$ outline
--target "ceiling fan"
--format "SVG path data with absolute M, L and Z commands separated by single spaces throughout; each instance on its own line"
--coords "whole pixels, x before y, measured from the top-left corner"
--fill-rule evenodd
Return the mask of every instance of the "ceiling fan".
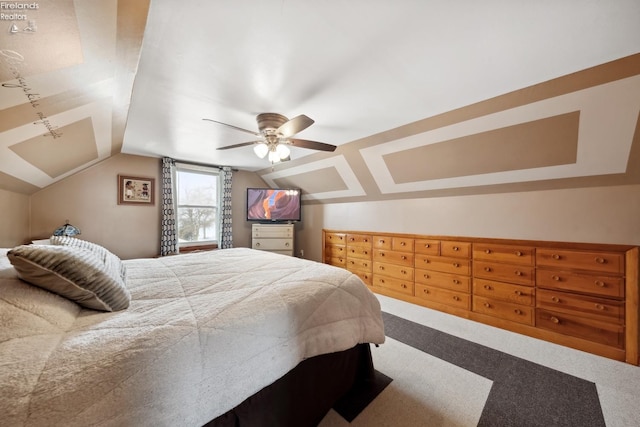
M 272 164 L 278 162 L 290 159 L 290 151 L 289 146 L 332 152 L 336 149 L 336 146 L 320 142 L 302 139 L 293 138 L 291 137 L 312 125 L 315 121 L 305 115 L 300 115 L 289 120 L 288 118 L 280 114 L 274 113 L 262 113 L 257 115 L 256 119 L 258 126 L 259 132 L 248 130 L 229 124 L 206 118 L 202 119 L 233 128 L 253 135 L 258 138 L 257 140 L 216 148 L 219 150 L 231 149 L 255 144 L 254 151 L 258 157 L 263 158 L 268 155 L 268 159 Z

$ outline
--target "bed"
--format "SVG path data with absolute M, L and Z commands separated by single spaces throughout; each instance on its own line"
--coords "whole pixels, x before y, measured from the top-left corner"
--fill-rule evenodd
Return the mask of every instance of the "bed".
M 292 425 L 313 425 L 353 383 L 370 376 L 373 368 L 368 345 L 384 343 L 384 331 L 379 302 L 358 277 L 345 270 L 307 260 L 244 248 L 202 252 L 167 257 L 118 261 L 109 267 L 111 275 L 121 275 L 128 301 L 126 308 L 109 311 L 86 308 L 69 299 L 20 279 L 22 271 L 14 260 L 17 250 L 0 249 L 0 415 L 4 426 L 34 426 L 47 425 L 155 426 Z

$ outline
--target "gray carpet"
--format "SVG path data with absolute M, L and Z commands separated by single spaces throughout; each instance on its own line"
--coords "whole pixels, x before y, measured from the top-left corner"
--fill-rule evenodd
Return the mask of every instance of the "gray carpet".
M 605 423 L 595 384 L 584 380 L 433 329 L 383 312 L 386 336 L 491 380 L 493 384 L 478 425 L 482 427 L 508 427 L 512 426 L 525 427 L 531 426 L 550 427 L 576 426 L 585 427 L 604 427 Z

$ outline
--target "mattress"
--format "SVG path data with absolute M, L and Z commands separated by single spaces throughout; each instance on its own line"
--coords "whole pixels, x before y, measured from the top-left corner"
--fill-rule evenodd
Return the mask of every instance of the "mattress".
M 235 407 L 248 397 L 277 380 L 306 358 L 348 349 L 359 343 L 384 343 L 384 331 L 379 302 L 358 277 L 345 270 L 311 261 L 244 248 L 236 248 L 159 258 L 124 260 L 127 272 L 126 285 L 132 297 L 129 308 L 116 312 L 101 312 L 82 308 L 70 301 L 19 280 L 4 253 L 0 252 L 0 408 L 3 425 L 34 426 L 137 425 L 200 426 Z

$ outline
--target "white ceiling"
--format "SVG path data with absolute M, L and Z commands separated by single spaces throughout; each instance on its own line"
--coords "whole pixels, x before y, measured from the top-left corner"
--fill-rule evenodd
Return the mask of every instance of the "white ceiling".
M 215 148 L 251 140 L 251 135 L 201 119 L 209 118 L 256 131 L 255 114 L 275 111 L 291 118 L 303 113 L 317 121 L 298 137 L 340 145 L 541 82 L 640 52 L 640 0 L 483 0 L 212 0 L 152 0 L 122 147 L 124 153 L 152 156 L 168 156 L 182 160 L 234 166 L 252 171 L 269 167 L 267 160 L 257 158 L 249 147 L 220 151 Z M 299 148 L 292 153 L 293 160 L 315 152 Z

